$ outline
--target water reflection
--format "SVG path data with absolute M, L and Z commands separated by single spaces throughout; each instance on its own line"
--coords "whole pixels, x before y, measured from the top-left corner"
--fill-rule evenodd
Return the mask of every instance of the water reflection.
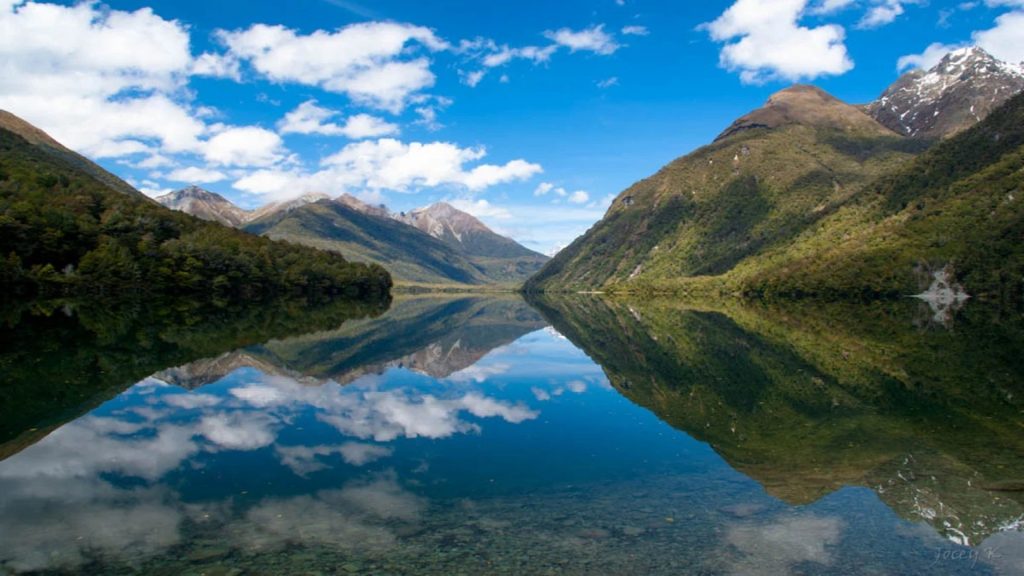
M 623 305 L 596 299 L 571 299 L 536 303 L 557 328 L 602 364 L 616 389 L 678 429 L 710 443 L 732 466 L 755 479 L 776 497 L 793 504 L 808 504 L 849 485 L 867 486 L 903 518 L 930 523 L 941 535 L 961 545 L 978 545 L 994 534 L 1019 529 L 1024 515 L 1024 381 L 1024 328 L 1019 318 L 976 308 L 955 326 L 907 321 L 923 315 L 917 303 L 880 307 L 810 305 L 781 309 L 729 307 L 694 311 L 674 302 L 656 301 Z
M 107 401 L 0 462 L 0 571 L 203 573 L 300 572 L 660 574 L 696 573 L 1024 573 L 1021 419 L 1017 323 L 1004 318 L 958 317 L 953 329 L 914 326 L 914 309 L 691 309 L 665 302 L 616 304 L 594 299 L 546 300 L 531 306 L 516 298 L 454 298 L 398 299 L 384 315 L 347 315 L 306 332 L 228 350 L 203 337 L 206 357 L 180 354 Z

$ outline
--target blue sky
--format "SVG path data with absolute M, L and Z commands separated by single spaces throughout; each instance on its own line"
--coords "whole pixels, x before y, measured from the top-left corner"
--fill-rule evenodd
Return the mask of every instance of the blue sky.
M 975 42 L 1006 61 L 1024 61 L 1024 0 L 957 2 L 894 0 L 752 0 L 697 2 L 630 0 L 511 2 L 385 0 L 205 1 L 112 1 L 108 3 L 40 3 L 0 0 L 0 106 L 33 122 L 152 195 L 196 183 L 249 208 L 311 192 L 350 193 L 401 211 L 446 199 L 534 249 L 547 252 L 574 239 L 602 215 L 611 197 L 675 158 L 709 141 L 735 118 L 760 105 L 772 93 L 796 81 L 811 82 L 851 103 L 870 101 L 898 76 L 899 67 L 927 66 L 953 47 Z

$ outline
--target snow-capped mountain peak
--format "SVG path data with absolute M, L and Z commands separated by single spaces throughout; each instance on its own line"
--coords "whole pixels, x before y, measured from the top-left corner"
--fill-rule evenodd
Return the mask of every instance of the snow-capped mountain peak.
M 904 75 L 885 91 L 879 99 L 867 106 L 868 113 L 885 126 L 903 135 L 920 138 L 943 138 L 956 134 L 981 120 L 1011 97 L 1024 90 L 1024 65 L 1000 61 L 980 47 L 971 46 L 955 50 L 944 56 L 940 62 L 927 71 L 915 70 Z

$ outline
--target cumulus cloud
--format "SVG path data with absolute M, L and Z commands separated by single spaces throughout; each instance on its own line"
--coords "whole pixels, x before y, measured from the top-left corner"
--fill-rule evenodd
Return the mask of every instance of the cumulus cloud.
M 874 0 L 873 4 L 867 11 L 858 24 L 859 28 L 874 28 L 886 25 L 891 23 L 905 12 L 905 5 L 918 3 L 918 0 Z
M 222 171 L 192 166 L 174 170 L 167 174 L 166 179 L 171 181 L 195 184 L 205 184 L 214 183 L 225 180 L 227 177 Z
M 316 134 L 332 136 L 342 136 L 352 139 L 360 139 L 393 135 L 399 133 L 399 127 L 378 117 L 363 113 L 350 116 L 342 125 L 329 121 L 339 116 L 339 112 L 325 108 L 319 106 L 315 100 L 308 100 L 286 115 L 278 124 L 278 130 L 283 134 Z
M 310 34 L 302 34 L 286 27 L 257 24 L 243 30 L 219 31 L 217 35 L 232 57 L 250 64 L 257 73 L 275 82 L 315 86 L 330 92 L 345 94 L 356 102 L 395 113 L 404 109 L 411 96 L 434 84 L 436 78 L 430 69 L 430 60 L 418 48 L 423 47 L 429 52 L 447 49 L 448 45 L 428 28 L 392 22 L 367 22 L 347 26 L 335 31 L 318 30 Z
M 569 196 L 568 201 L 575 204 L 583 204 L 587 203 L 590 199 L 589 193 L 579 190 L 574 192 Z
M 720 64 L 728 70 L 738 72 L 743 83 L 761 83 L 772 80 L 797 81 L 827 75 L 840 75 L 852 69 L 854 65 L 848 54 L 845 44 L 845 30 L 837 25 L 824 25 L 813 28 L 799 25 L 809 0 L 738 0 L 717 19 L 703 26 L 715 41 L 725 43 L 720 54 Z
M 510 212 L 506 208 L 495 205 L 484 199 L 470 199 L 461 198 L 448 201 L 450 204 L 457 209 L 470 214 L 478 218 L 507 219 L 511 217 Z
M 985 49 L 994 56 L 1004 61 L 1016 63 L 1024 62 L 1024 36 L 1021 32 L 1024 28 L 1024 2 L 1006 2 L 1001 5 L 1017 7 L 1021 9 L 997 16 L 994 27 L 973 33 L 973 42 Z
M 972 45 L 976 45 L 984 49 L 998 59 L 1012 63 L 1024 63 L 1024 36 L 1020 32 L 1024 27 L 1024 0 L 990 0 L 985 3 L 994 8 L 1004 7 L 1013 9 L 997 16 L 991 28 L 976 31 L 971 34 L 971 41 L 951 44 L 932 43 L 921 53 L 902 56 L 898 61 L 898 67 L 900 71 L 912 68 L 928 69 L 934 66 L 949 52 Z
M 612 36 L 603 30 L 604 25 L 595 25 L 578 31 L 567 28 L 544 32 L 545 36 L 556 44 L 568 48 L 571 52 L 582 51 L 589 51 L 603 55 L 612 54 L 621 47 Z
M 203 53 L 192 62 L 191 71 L 192 75 L 233 79 L 231 80 L 241 81 L 240 63 L 238 59 L 230 55 L 210 53 Z
M 933 43 L 926 48 L 922 53 L 907 55 L 900 57 L 898 61 L 897 67 L 900 72 L 909 69 L 919 69 L 926 70 L 931 68 L 937 64 L 946 55 L 953 50 L 959 47 L 958 46 L 939 43 Z
M 501 165 L 483 164 L 466 166 L 482 159 L 487 154 L 484 148 L 463 148 L 448 142 L 408 143 L 393 139 L 378 139 L 352 143 L 321 161 L 321 170 L 313 173 L 294 171 L 268 170 L 258 171 L 235 182 L 236 189 L 256 194 L 270 195 L 276 198 L 314 191 L 329 191 L 333 193 L 371 191 L 390 191 L 406 193 L 420 189 L 448 186 L 480 191 L 495 185 L 529 178 L 542 171 L 540 166 L 520 159 L 510 161 Z
M 555 185 L 551 183 L 547 182 L 541 182 L 534 191 L 534 196 L 541 196 L 545 195 L 555 189 Z
M 163 19 L 147 8 L 132 12 L 105 9 L 95 3 L 82 3 L 72 6 L 38 3 L 6 2 L 0 5 L 0 61 L 4 70 L 0 77 L 0 108 L 10 110 L 47 131 L 68 146 L 99 158 L 141 152 L 155 145 L 178 151 L 195 149 L 205 125 L 194 118 L 187 107 L 171 98 L 184 84 L 192 61 L 187 27 L 176 21 Z
M 203 154 L 206 160 L 212 164 L 226 166 L 260 167 L 271 166 L 284 160 L 286 154 L 280 136 L 272 131 L 254 126 L 244 126 L 240 127 L 226 127 L 203 144 Z
M 626 26 L 621 29 L 622 34 L 627 35 L 645 36 L 649 35 L 649 31 L 647 27 L 639 25 L 629 25 L 631 26 Z
M 853 5 L 856 4 L 857 0 L 820 0 L 810 7 L 811 13 L 820 15 L 836 13 Z

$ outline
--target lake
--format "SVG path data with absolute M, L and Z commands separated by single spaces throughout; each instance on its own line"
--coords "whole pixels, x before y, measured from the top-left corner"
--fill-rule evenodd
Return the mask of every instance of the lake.
M 385 308 L 285 302 L 255 310 L 207 309 L 181 304 L 115 309 L 59 303 L 6 312 L 0 363 L 4 376 L 0 460 L 0 573 L 117 574 L 1023 574 L 1024 567 L 1024 326 L 1019 315 L 971 303 L 955 313 L 910 300 L 882 305 L 698 306 L 667 301 L 617 302 L 590 296 L 525 300 L 512 296 L 402 297 Z

